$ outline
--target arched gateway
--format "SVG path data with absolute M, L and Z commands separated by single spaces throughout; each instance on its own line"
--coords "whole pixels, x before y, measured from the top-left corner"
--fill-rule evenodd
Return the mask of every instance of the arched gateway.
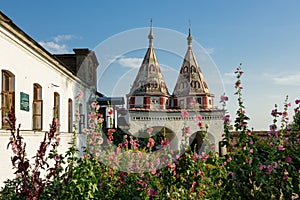
M 201 140 L 199 131 L 205 131 L 210 141 L 218 152 L 219 148 L 219 143 L 222 139 L 222 132 L 223 122 L 222 118 L 224 111 L 216 108 L 214 105 L 214 95 L 210 93 L 200 67 L 198 64 L 192 49 L 192 38 L 190 30 L 187 38 L 188 42 L 188 48 L 184 58 L 174 91 L 172 95 L 169 93 L 153 47 L 153 42 L 154 36 L 152 30 L 152 24 L 151 22 L 149 37 L 149 46 L 139 69 L 139 71 L 134 81 L 130 91 L 127 95 L 127 106 L 128 112 L 124 117 L 129 125 L 128 130 L 131 134 L 137 135 L 142 130 L 153 127 L 163 127 L 169 131 L 172 136 L 171 144 L 172 148 L 179 149 L 182 139 L 183 141 L 182 130 L 185 127 L 190 127 L 190 144 L 198 146 L 197 151 L 201 152 Z M 193 117 L 201 114 L 203 127 L 201 129 Z M 182 119 L 182 110 L 185 110 L 185 120 Z

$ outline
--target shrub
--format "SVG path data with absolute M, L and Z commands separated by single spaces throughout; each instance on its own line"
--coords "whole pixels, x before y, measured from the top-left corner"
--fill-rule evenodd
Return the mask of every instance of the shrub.
M 89 129 L 85 130 L 87 138 L 87 146 L 82 157 L 78 157 L 78 150 L 76 146 L 76 128 L 68 151 L 63 155 L 57 154 L 57 147 L 59 143 L 59 134 L 56 128 L 57 124 L 54 119 L 49 132 L 45 136 L 35 157 L 35 164 L 31 166 L 24 150 L 26 146 L 19 130 L 14 128 L 15 118 L 12 113 L 7 120 L 11 125 L 12 135 L 9 145 L 15 154 L 11 161 L 16 170 L 17 177 L 11 180 L 7 180 L 0 193 L 1 199 L 293 199 L 299 192 L 299 178 L 300 164 L 299 133 L 297 127 L 299 119 L 299 101 L 296 100 L 297 107 L 293 124 L 288 124 L 288 110 L 291 105 L 286 98 L 283 111 L 278 111 L 277 105 L 272 112 L 274 119 L 271 125 L 268 138 L 262 139 L 257 137 L 248 127 L 249 118 L 246 113 L 242 97 L 242 83 L 241 79 L 243 72 L 239 66 L 236 71 L 237 80 L 235 86 L 238 99 L 238 108 L 233 126 L 235 130 L 239 133 L 235 139 L 231 132 L 230 116 L 225 112 L 224 119 L 224 138 L 221 143 L 228 151 L 226 155 L 219 157 L 209 145 L 204 152 L 198 154 L 188 145 L 189 127 L 183 127 L 182 151 L 171 151 L 169 141 L 164 137 L 158 137 L 153 134 L 151 129 L 145 130 L 150 138 L 136 138 L 114 129 L 109 129 L 103 132 L 102 127 L 103 120 L 97 111 L 96 103 L 92 103 L 89 119 Z M 44 168 L 48 170 L 46 175 L 43 179 L 39 171 Z M 225 108 L 228 99 L 225 95 L 220 98 Z M 183 109 L 181 117 L 184 121 L 189 114 Z M 200 116 L 198 124 L 204 136 L 206 135 L 201 122 Z M 55 161 L 53 166 L 48 165 L 48 159 Z M 50 153 L 46 156 L 47 148 L 50 148 Z M 62 167 L 65 163 L 67 167 Z

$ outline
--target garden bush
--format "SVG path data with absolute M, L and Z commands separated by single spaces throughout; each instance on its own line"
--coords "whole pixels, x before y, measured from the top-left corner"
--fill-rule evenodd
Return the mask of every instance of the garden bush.
M 188 145 L 189 127 L 182 127 L 183 138 L 181 151 L 173 151 L 170 147 L 170 142 L 166 137 L 160 138 L 152 133 L 153 129 L 144 130 L 150 136 L 146 138 L 136 138 L 111 128 L 104 132 L 102 128 L 103 120 L 97 111 L 99 106 L 94 101 L 91 105 L 91 111 L 89 115 L 89 129 L 84 130 L 87 137 L 87 146 L 82 157 L 78 157 L 78 150 L 76 146 L 76 128 L 68 151 L 64 154 L 58 154 L 57 148 L 60 140 L 57 127 L 58 123 L 54 119 L 50 127 L 50 131 L 46 133 L 34 158 L 35 163 L 31 165 L 26 155 L 26 145 L 19 128 L 15 128 L 15 118 L 12 112 L 6 120 L 10 123 L 12 135 L 8 146 L 13 152 L 12 163 L 15 170 L 16 178 L 6 181 L 0 193 L 1 199 L 294 199 L 298 198 L 300 181 L 299 130 L 299 100 L 294 101 L 296 105 L 294 122 L 288 123 L 288 110 L 291 106 L 287 98 L 282 112 L 276 107 L 271 113 L 274 118 L 267 138 L 262 139 L 255 135 L 248 127 L 249 118 L 246 114 L 242 96 L 243 89 L 241 79 L 243 73 L 240 66 L 236 70 L 237 79 L 235 86 L 238 99 L 238 108 L 234 121 L 231 121 L 230 116 L 225 112 L 226 102 L 229 98 L 224 95 L 220 98 L 224 106 L 224 138 L 220 144 L 227 149 L 226 155 L 219 156 L 209 144 L 200 155 Z M 196 124 L 205 136 L 205 131 L 200 120 L 202 116 L 198 115 Z M 234 138 L 231 132 L 232 125 L 239 134 Z M 184 109 L 181 116 L 183 121 L 189 115 Z M 47 169 L 45 177 L 39 172 L 44 169 Z M 54 164 L 50 165 L 48 160 L 52 160 Z

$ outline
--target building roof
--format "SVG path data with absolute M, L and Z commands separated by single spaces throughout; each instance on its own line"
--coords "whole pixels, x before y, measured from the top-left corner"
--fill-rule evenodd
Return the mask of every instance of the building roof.
M 210 94 L 207 84 L 204 78 L 203 74 L 195 56 L 192 49 L 192 37 L 190 29 L 189 30 L 189 34 L 187 38 L 188 44 L 188 48 L 183 61 L 177 81 L 175 87 L 173 94 L 176 96 L 187 96 L 192 95 L 194 96 L 206 94 Z
M 153 43 L 154 35 L 152 31 L 152 19 L 151 21 L 150 32 L 148 36 L 149 42 L 149 46 L 145 55 L 142 63 L 139 69 L 139 71 L 133 84 L 130 91 L 129 95 L 146 95 L 165 96 L 169 96 L 169 93 L 163 76 L 153 47 Z

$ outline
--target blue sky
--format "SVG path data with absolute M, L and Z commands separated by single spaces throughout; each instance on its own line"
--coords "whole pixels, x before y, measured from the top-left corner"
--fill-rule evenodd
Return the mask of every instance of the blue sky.
M 184 36 L 187 32 L 189 18 L 191 21 L 191 25 L 194 42 L 204 48 L 217 67 L 223 80 L 226 93 L 229 97 L 228 109 L 231 114 L 235 114 L 236 104 L 234 93 L 234 82 L 233 71 L 242 62 L 245 73 L 243 80 L 246 111 L 251 119 L 250 126 L 257 130 L 266 130 L 272 119 L 269 114 L 275 103 L 281 106 L 287 94 L 292 102 L 300 96 L 300 15 L 299 11 L 300 1 L 294 0 L 285 1 L 281 0 L 248 1 L 244 0 L 236 1 L 231 0 L 223 1 L 160 1 L 156 0 L 148 1 L 99 1 L 95 0 L 85 1 L 60 1 L 56 0 L 48 1 L 30 0 L 32 1 L 0 0 L 0 9 L 17 24 L 20 28 L 53 53 L 60 53 L 71 52 L 73 48 L 88 47 L 92 50 L 114 35 L 131 30 L 148 27 L 150 18 L 152 18 L 154 27 L 163 28 L 176 31 Z M 124 54 L 124 59 L 118 63 L 129 65 L 126 73 L 137 66 L 145 51 L 141 50 Z M 169 61 L 164 53 L 157 52 L 158 61 L 168 65 L 176 65 L 175 69 L 180 67 L 181 61 L 176 56 Z M 154 48 L 159 40 L 159 33 L 154 33 L 156 37 L 154 43 Z M 110 83 L 100 83 L 99 90 L 105 86 Z M 147 46 L 147 37 L 145 33 L 145 46 Z M 203 66 L 208 74 L 209 67 Z M 197 57 L 200 65 L 202 66 L 201 59 Z M 216 103 L 220 99 L 216 94 Z M 169 86 L 170 92 L 174 89 Z M 197 56 L 201 57 L 201 53 Z

